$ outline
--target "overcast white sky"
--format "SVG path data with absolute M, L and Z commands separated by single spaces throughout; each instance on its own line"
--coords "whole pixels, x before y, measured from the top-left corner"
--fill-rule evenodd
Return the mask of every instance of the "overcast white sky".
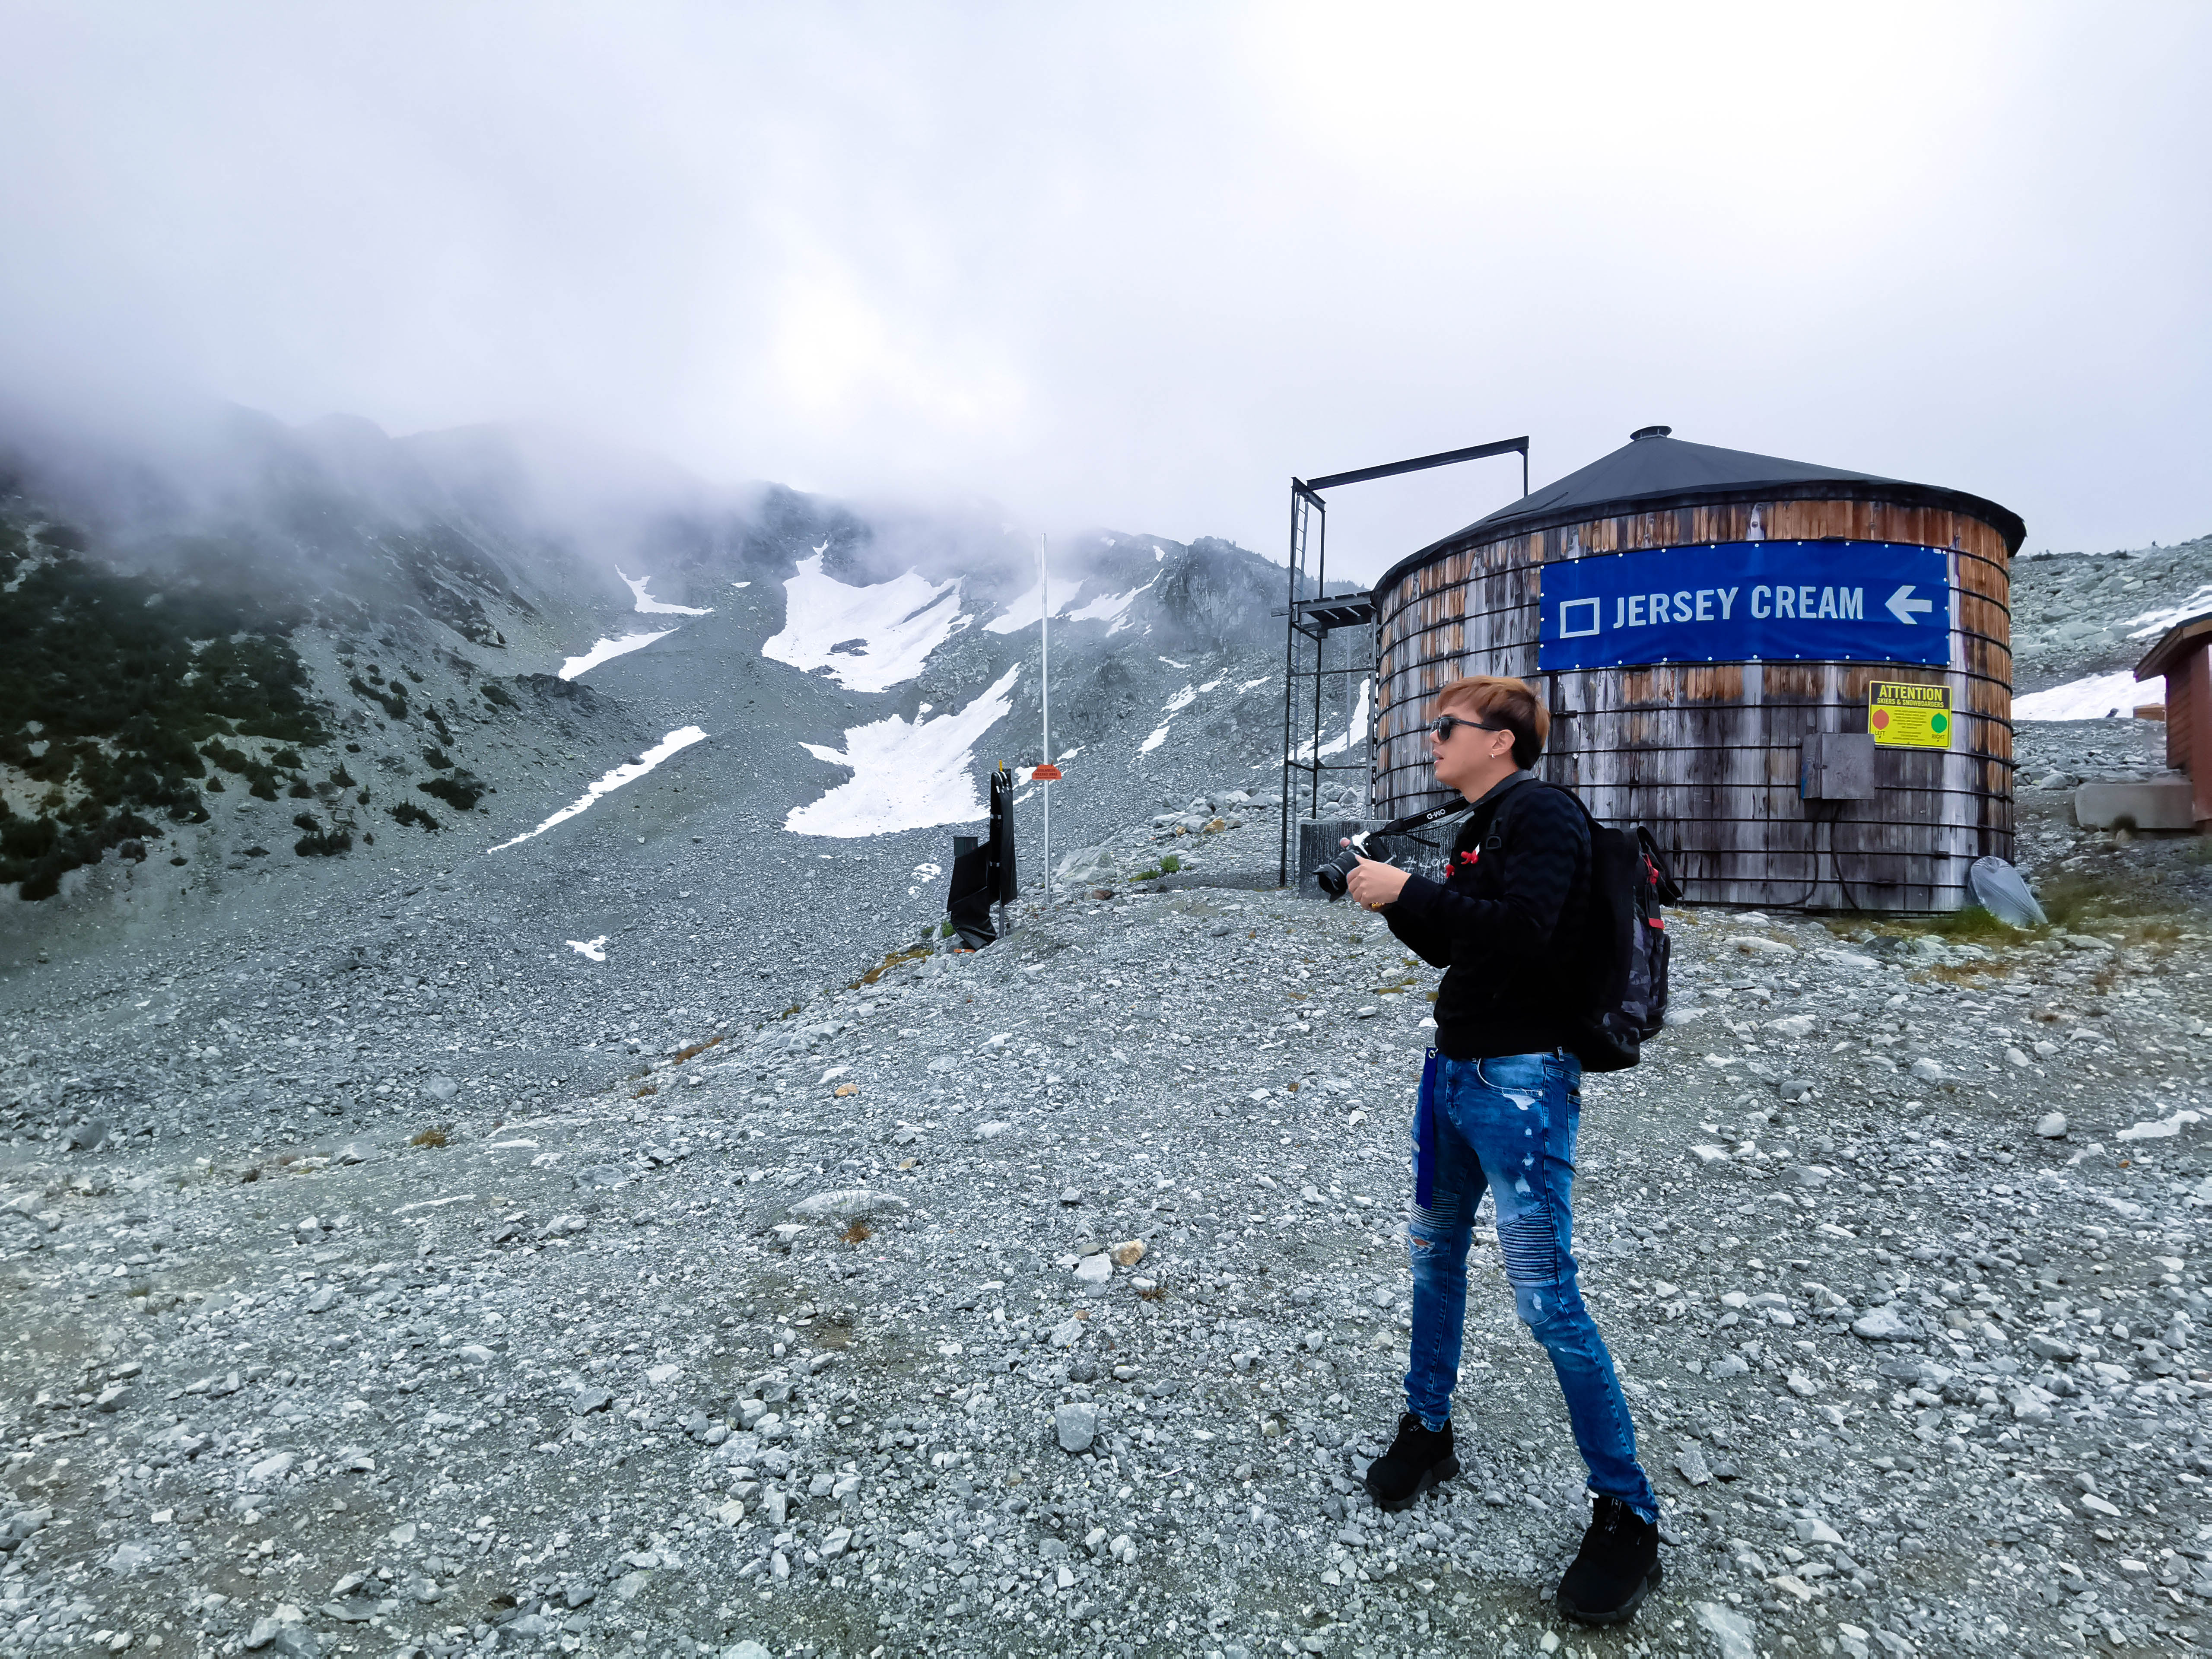
M 1686 438 L 1961 487 L 2018 510 L 2036 547 L 2106 549 L 2209 532 L 2212 9 L 2196 4 L 1511 7 L 570 4 L 0 4 L 0 378 L 18 395 L 130 397 L 137 386 L 187 386 L 297 419 L 343 410 L 401 432 L 490 420 L 550 421 L 664 453 L 714 480 L 767 478 L 847 495 L 988 498 L 1036 527 L 1226 535 L 1280 558 L 1287 480 L 1528 432 L 1540 484 L 1660 422 Z M 1338 493 L 1332 535 L 1356 576 L 1510 500 L 1518 471 L 1504 459 Z

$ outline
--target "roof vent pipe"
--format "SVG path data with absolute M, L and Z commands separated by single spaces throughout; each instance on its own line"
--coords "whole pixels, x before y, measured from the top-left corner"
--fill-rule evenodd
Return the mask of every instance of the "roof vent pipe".
M 1673 428 L 1666 425 L 1654 425 L 1638 429 L 1630 434 L 1632 441 L 1670 436 Z

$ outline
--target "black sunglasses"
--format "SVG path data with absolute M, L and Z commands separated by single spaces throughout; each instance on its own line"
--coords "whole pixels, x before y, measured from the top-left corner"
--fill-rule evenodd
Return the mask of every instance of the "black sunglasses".
M 1448 742 L 1453 731 L 1461 726 L 1491 732 L 1509 732 L 1512 728 L 1447 714 L 1424 726 L 1424 732 Z

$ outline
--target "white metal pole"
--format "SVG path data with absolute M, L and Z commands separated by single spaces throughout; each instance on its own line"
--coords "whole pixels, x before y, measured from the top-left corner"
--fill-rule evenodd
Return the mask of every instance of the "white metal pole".
M 1041 538 L 1040 554 L 1041 626 L 1041 678 L 1042 764 L 1051 765 L 1053 757 L 1049 739 L 1049 684 L 1048 624 L 1050 611 L 1048 589 L 1048 537 Z M 1042 791 L 1043 849 L 1044 865 L 1043 879 L 1044 898 L 1048 907 L 1052 900 L 1052 867 L 1050 855 L 1050 783 L 1048 780 L 1040 785 Z

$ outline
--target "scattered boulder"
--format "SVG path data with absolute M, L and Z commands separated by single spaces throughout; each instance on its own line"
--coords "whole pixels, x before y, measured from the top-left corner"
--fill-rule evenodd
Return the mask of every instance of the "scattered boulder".
M 1867 1341 L 1903 1341 L 1917 1340 L 1923 1334 L 1919 1322 L 1893 1303 L 1877 1307 L 1853 1322 L 1851 1328 L 1854 1334 Z
M 870 1188 L 848 1188 L 817 1194 L 792 1205 L 789 1213 L 811 1218 L 831 1218 L 849 1222 L 886 1212 L 903 1212 L 909 1206 L 907 1199 Z
M 1087 1401 L 1060 1404 L 1054 1409 L 1054 1434 L 1062 1449 L 1071 1454 L 1079 1454 L 1090 1449 L 1096 1437 L 1097 1425 L 1097 1407 Z

